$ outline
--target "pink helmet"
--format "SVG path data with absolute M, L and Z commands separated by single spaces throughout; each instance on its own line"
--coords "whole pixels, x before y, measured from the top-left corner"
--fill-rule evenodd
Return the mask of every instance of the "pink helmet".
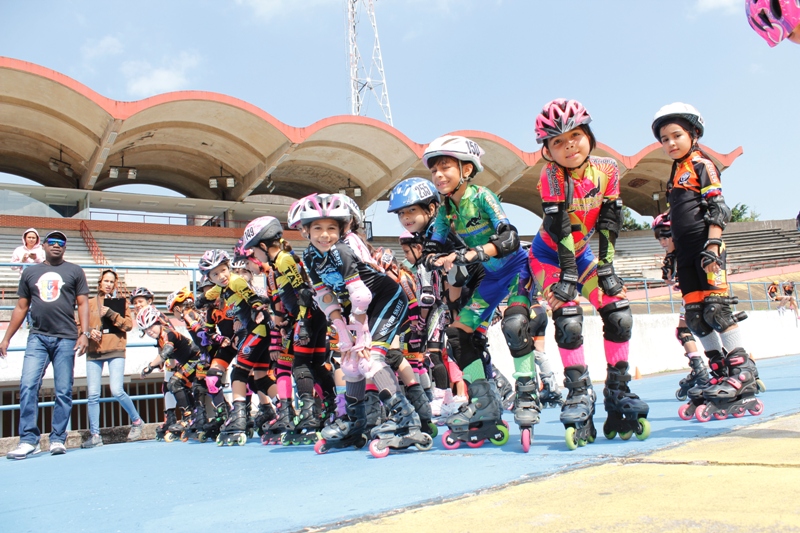
M 668 217 L 664 214 L 658 214 L 654 219 L 651 226 L 655 233 L 657 238 L 668 237 L 672 237 L 671 227 L 671 223 Z
M 546 140 L 572 130 L 582 125 L 588 125 L 591 121 L 591 116 L 582 104 L 576 100 L 568 100 L 560 98 L 547 103 L 543 108 L 541 113 L 537 115 L 535 123 L 536 141 L 541 144 Z
M 800 23 L 800 0 L 745 0 L 748 21 L 751 26 L 772 48 L 788 37 Z
M 401 245 L 406 244 L 406 245 L 415 244 L 424 244 L 424 238 L 418 233 L 412 233 L 406 230 L 401 233 L 399 237 L 399 242 Z

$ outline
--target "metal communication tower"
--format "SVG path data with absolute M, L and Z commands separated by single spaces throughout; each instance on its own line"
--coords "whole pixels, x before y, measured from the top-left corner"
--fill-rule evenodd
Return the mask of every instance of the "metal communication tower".
M 374 8 L 374 0 L 345 0 L 347 4 L 347 13 L 348 35 L 347 40 L 351 95 L 351 114 L 360 115 L 365 112 L 365 99 L 367 90 L 374 95 L 383 113 L 385 119 L 389 124 L 393 125 L 385 74 L 379 40 Z M 360 10 L 365 10 L 370 22 L 374 38 L 371 61 L 368 70 L 362 60 L 358 45 L 358 37 L 357 28 Z

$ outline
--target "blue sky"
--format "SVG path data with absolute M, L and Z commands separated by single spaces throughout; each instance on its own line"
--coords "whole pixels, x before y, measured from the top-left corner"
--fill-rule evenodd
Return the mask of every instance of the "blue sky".
M 723 176 L 723 188 L 728 204 L 745 203 L 761 215 L 761 220 L 794 218 L 800 208 L 796 155 L 800 107 L 795 103 L 800 79 L 800 47 L 787 42 L 771 50 L 747 25 L 741 0 L 689 0 L 650 2 L 635 0 L 575 1 L 503 0 L 378 0 L 376 10 L 395 128 L 422 144 L 444 133 L 461 129 L 483 130 L 501 136 L 527 152 L 537 149 L 532 122 L 544 103 L 559 96 L 582 100 L 594 118 L 593 128 L 600 141 L 631 156 L 653 141 L 649 123 L 660 106 L 676 101 L 690 102 L 703 112 L 707 127 L 704 143 L 723 154 L 743 145 L 744 153 Z M 288 124 L 301 128 L 325 117 L 349 113 L 344 0 L 119 1 L 65 0 L 3 3 L 0 9 L 0 55 L 30 61 L 69 75 L 107 97 L 131 101 L 164 92 L 185 89 L 208 90 L 232 95 L 254 104 Z M 520 209 L 508 209 L 513 222 L 526 234 L 538 230 L 538 219 Z M 377 217 L 378 233 L 395 233 L 388 217 Z M 373 103 L 370 114 L 377 117 L 378 108 Z

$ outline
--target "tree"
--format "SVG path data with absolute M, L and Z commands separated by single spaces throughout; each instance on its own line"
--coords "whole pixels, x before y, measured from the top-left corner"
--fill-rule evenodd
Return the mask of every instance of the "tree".
M 647 223 L 640 223 L 635 220 L 632 210 L 626 206 L 623 206 L 622 214 L 623 213 L 622 231 L 629 231 L 646 230 L 651 228 Z
M 760 215 L 745 204 L 737 203 L 731 210 L 731 222 L 746 222 L 757 221 Z

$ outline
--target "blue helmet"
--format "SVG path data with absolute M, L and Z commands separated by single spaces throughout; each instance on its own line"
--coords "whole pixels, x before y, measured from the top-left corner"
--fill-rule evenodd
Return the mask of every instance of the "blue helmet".
M 432 202 L 440 203 L 440 195 L 434 186 L 429 180 L 418 177 L 413 177 L 404 180 L 399 183 L 391 190 L 389 198 L 389 205 L 387 211 L 391 213 L 395 213 L 401 209 L 415 205 L 428 205 Z

